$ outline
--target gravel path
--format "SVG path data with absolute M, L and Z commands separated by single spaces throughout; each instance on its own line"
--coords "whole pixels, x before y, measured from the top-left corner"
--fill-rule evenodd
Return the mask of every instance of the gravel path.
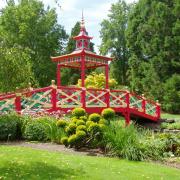
M 83 148 L 79 150 L 78 151 L 72 148 L 67 148 L 63 145 L 61 145 L 53 143 L 39 143 L 39 142 L 37 143 L 21 141 L 16 141 L 18 142 L 3 142 L 5 143 L 0 142 L 0 145 L 18 146 L 23 147 L 30 147 L 34 149 L 48 150 L 49 151 L 60 152 L 72 154 L 86 155 L 93 156 L 103 156 L 102 152 L 98 149 L 89 149 L 91 150 L 84 148 Z

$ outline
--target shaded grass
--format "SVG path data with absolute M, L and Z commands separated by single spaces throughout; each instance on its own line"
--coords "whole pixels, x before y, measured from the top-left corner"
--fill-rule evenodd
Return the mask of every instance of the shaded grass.
M 97 180 L 104 179 L 102 180 L 131 179 L 154 179 L 152 180 L 161 179 L 172 179 L 174 180 L 179 179 L 179 170 L 177 169 L 167 167 L 160 165 L 144 162 L 136 162 L 124 160 L 120 160 L 115 158 L 93 157 L 84 156 L 76 155 L 71 155 L 59 153 L 55 153 L 41 150 L 34 150 L 30 148 L 7 146 L 0 146 L 0 179 L 33 179 L 37 180 L 54 179 L 90 179 Z

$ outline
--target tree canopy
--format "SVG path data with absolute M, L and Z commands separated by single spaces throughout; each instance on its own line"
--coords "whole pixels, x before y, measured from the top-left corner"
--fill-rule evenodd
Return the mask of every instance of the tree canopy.
M 49 6 L 46 10 L 42 2 L 37 0 L 22 0 L 15 4 L 13 0 L 11 0 L 4 9 L 1 10 L 0 21 L 0 41 L 4 43 L 7 48 L 12 48 L 16 44 L 21 46 L 21 51 L 27 48 L 31 51 L 28 52 L 29 56 L 29 60 L 32 65 L 32 69 L 34 76 L 35 80 L 37 81 L 40 86 L 44 86 L 49 85 L 51 79 L 54 79 L 56 70 L 56 66 L 51 61 L 50 57 L 56 55 L 57 53 L 61 55 L 64 50 L 64 43 L 67 39 L 67 35 L 63 27 L 57 23 L 57 15 L 54 9 L 49 8 Z M 14 74 L 14 78 L 17 76 Z

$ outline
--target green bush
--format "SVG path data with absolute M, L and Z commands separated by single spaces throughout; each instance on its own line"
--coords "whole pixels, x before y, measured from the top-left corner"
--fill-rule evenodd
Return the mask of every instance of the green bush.
M 18 126 L 17 115 L 13 114 L 8 114 L 4 115 L 1 115 L 0 118 L 0 140 L 12 140 L 16 139 L 17 135 Z
M 92 113 L 94 114 L 89 115 L 89 120 L 95 122 L 100 122 L 98 121 L 102 118 L 101 117 L 99 114 L 96 113 Z
M 70 135 L 75 133 L 76 131 L 76 125 L 74 123 L 70 123 L 66 128 L 65 130 L 67 134 L 68 133 Z
M 46 141 L 48 138 L 46 132 L 45 126 L 40 122 L 37 120 L 33 120 L 33 121 L 28 123 L 25 128 L 24 136 L 27 140 L 36 141 Z
M 76 123 L 77 126 L 81 125 L 85 125 L 85 122 L 82 120 L 78 120 Z
M 108 120 L 113 119 L 115 115 L 115 111 L 114 110 L 110 108 L 108 108 L 104 109 L 101 113 L 101 115 L 104 119 Z
M 101 132 L 101 128 L 100 128 L 99 124 L 95 123 L 91 123 L 93 124 L 90 124 L 88 128 L 88 132 L 93 133 L 91 134 L 95 134 Z
M 72 123 L 76 124 L 79 119 L 75 118 L 77 117 L 72 117 L 71 120 Z
M 86 126 L 89 127 L 91 123 L 92 125 L 93 122 L 88 120 L 86 123 Z
M 72 110 L 72 114 L 73 116 L 78 118 L 82 116 L 85 116 L 86 114 L 86 113 L 85 109 L 81 108 L 76 108 Z
M 58 120 L 56 124 L 58 127 L 65 128 L 68 124 L 66 120 Z
M 168 127 L 168 123 L 164 122 L 163 123 L 162 122 L 160 126 L 162 129 L 166 129 Z
M 77 131 L 81 130 L 86 131 L 86 126 L 84 125 L 80 125 L 76 128 L 76 132 Z
M 78 140 L 83 140 L 86 136 L 86 132 L 82 130 L 80 130 L 76 132 L 76 136 Z
M 108 121 L 102 118 L 101 118 L 99 122 L 99 124 L 102 124 L 107 125 L 108 123 Z
M 80 120 L 87 121 L 88 117 L 87 119 L 87 116 L 82 116 L 81 115 Z
M 62 137 L 61 139 L 61 143 L 66 146 L 68 146 L 68 137 Z
M 76 135 L 74 134 L 72 135 L 68 138 L 68 143 L 71 147 L 75 145 L 77 143 L 77 139 L 78 140 Z

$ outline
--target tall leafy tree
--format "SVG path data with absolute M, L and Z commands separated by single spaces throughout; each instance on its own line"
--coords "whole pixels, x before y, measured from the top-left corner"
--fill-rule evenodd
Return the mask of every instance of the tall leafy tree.
M 67 38 L 66 33 L 62 26 L 57 24 L 57 15 L 54 9 L 49 8 L 45 9 L 43 3 L 37 0 L 19 0 L 17 5 L 13 0 L 10 0 L 7 5 L 1 12 L 0 19 L 0 34 L 1 40 L 6 42 L 7 47 L 12 48 L 14 44 L 20 45 L 22 49 L 26 49 L 26 48 L 30 49 L 30 59 L 32 66 L 33 71 L 35 78 L 41 86 L 49 85 L 51 79 L 54 79 L 56 70 L 56 66 L 51 61 L 50 56 L 53 56 L 57 54 L 61 54 L 64 49 L 64 43 Z
M 118 83 L 123 85 L 127 83 L 126 79 L 126 74 L 128 66 L 128 60 L 129 54 L 127 46 L 125 34 L 127 27 L 128 16 L 130 8 L 130 4 L 128 6 L 124 0 L 120 0 L 116 3 L 112 5 L 110 12 L 108 15 L 108 19 L 103 20 L 101 24 L 101 29 L 100 34 L 102 39 L 102 43 L 100 47 L 100 52 L 105 55 L 110 54 L 116 59 L 111 63 L 111 67 L 110 71 L 112 75 L 117 81 Z
M 132 89 L 138 88 L 144 90 L 138 87 L 142 86 L 143 80 L 141 82 L 142 76 L 147 76 L 146 72 L 142 75 L 141 69 L 144 64 L 143 62 L 151 63 L 153 67 L 154 71 L 157 75 L 160 81 L 163 82 L 168 78 L 178 71 L 180 67 L 179 55 L 180 41 L 179 35 L 180 30 L 179 21 L 179 16 L 178 10 L 180 6 L 180 1 L 176 0 L 171 1 L 167 0 L 140 0 L 136 5 L 132 11 L 129 17 L 127 36 L 128 47 L 130 51 L 129 72 L 130 82 Z
M 150 96 L 161 99 L 159 100 L 164 103 L 163 106 L 166 110 L 177 112 L 177 106 L 179 106 L 178 100 L 180 95 L 177 91 L 177 86 L 179 78 L 172 78 L 174 74 L 179 73 L 180 65 L 179 57 L 180 43 L 180 12 L 180 0 L 174 0 L 173 1 L 167 0 L 140 0 L 133 9 L 129 17 L 127 33 L 127 39 L 128 47 L 130 51 L 129 66 L 129 71 L 128 71 L 131 89 L 135 91 L 144 92 Z M 172 92 L 177 95 L 177 99 L 167 93 Z M 174 83 L 170 83 L 170 82 L 174 80 Z M 172 87 L 173 91 L 169 91 Z M 168 98 L 170 101 L 168 102 L 167 103 Z M 173 98 L 174 102 L 171 101 L 172 100 Z
M 7 92 L 14 91 L 18 85 L 18 88 L 23 88 L 27 87 L 29 82 L 35 82 L 34 77 L 34 75 L 32 71 L 31 58 L 29 54 L 31 54 L 29 52 L 30 50 L 26 48 L 26 49 L 19 47 L 21 46 L 13 45 L 15 46 L 11 48 L 7 48 L 5 45 L 4 47 L 1 43 L 0 48 L 0 91 L 3 92 Z

